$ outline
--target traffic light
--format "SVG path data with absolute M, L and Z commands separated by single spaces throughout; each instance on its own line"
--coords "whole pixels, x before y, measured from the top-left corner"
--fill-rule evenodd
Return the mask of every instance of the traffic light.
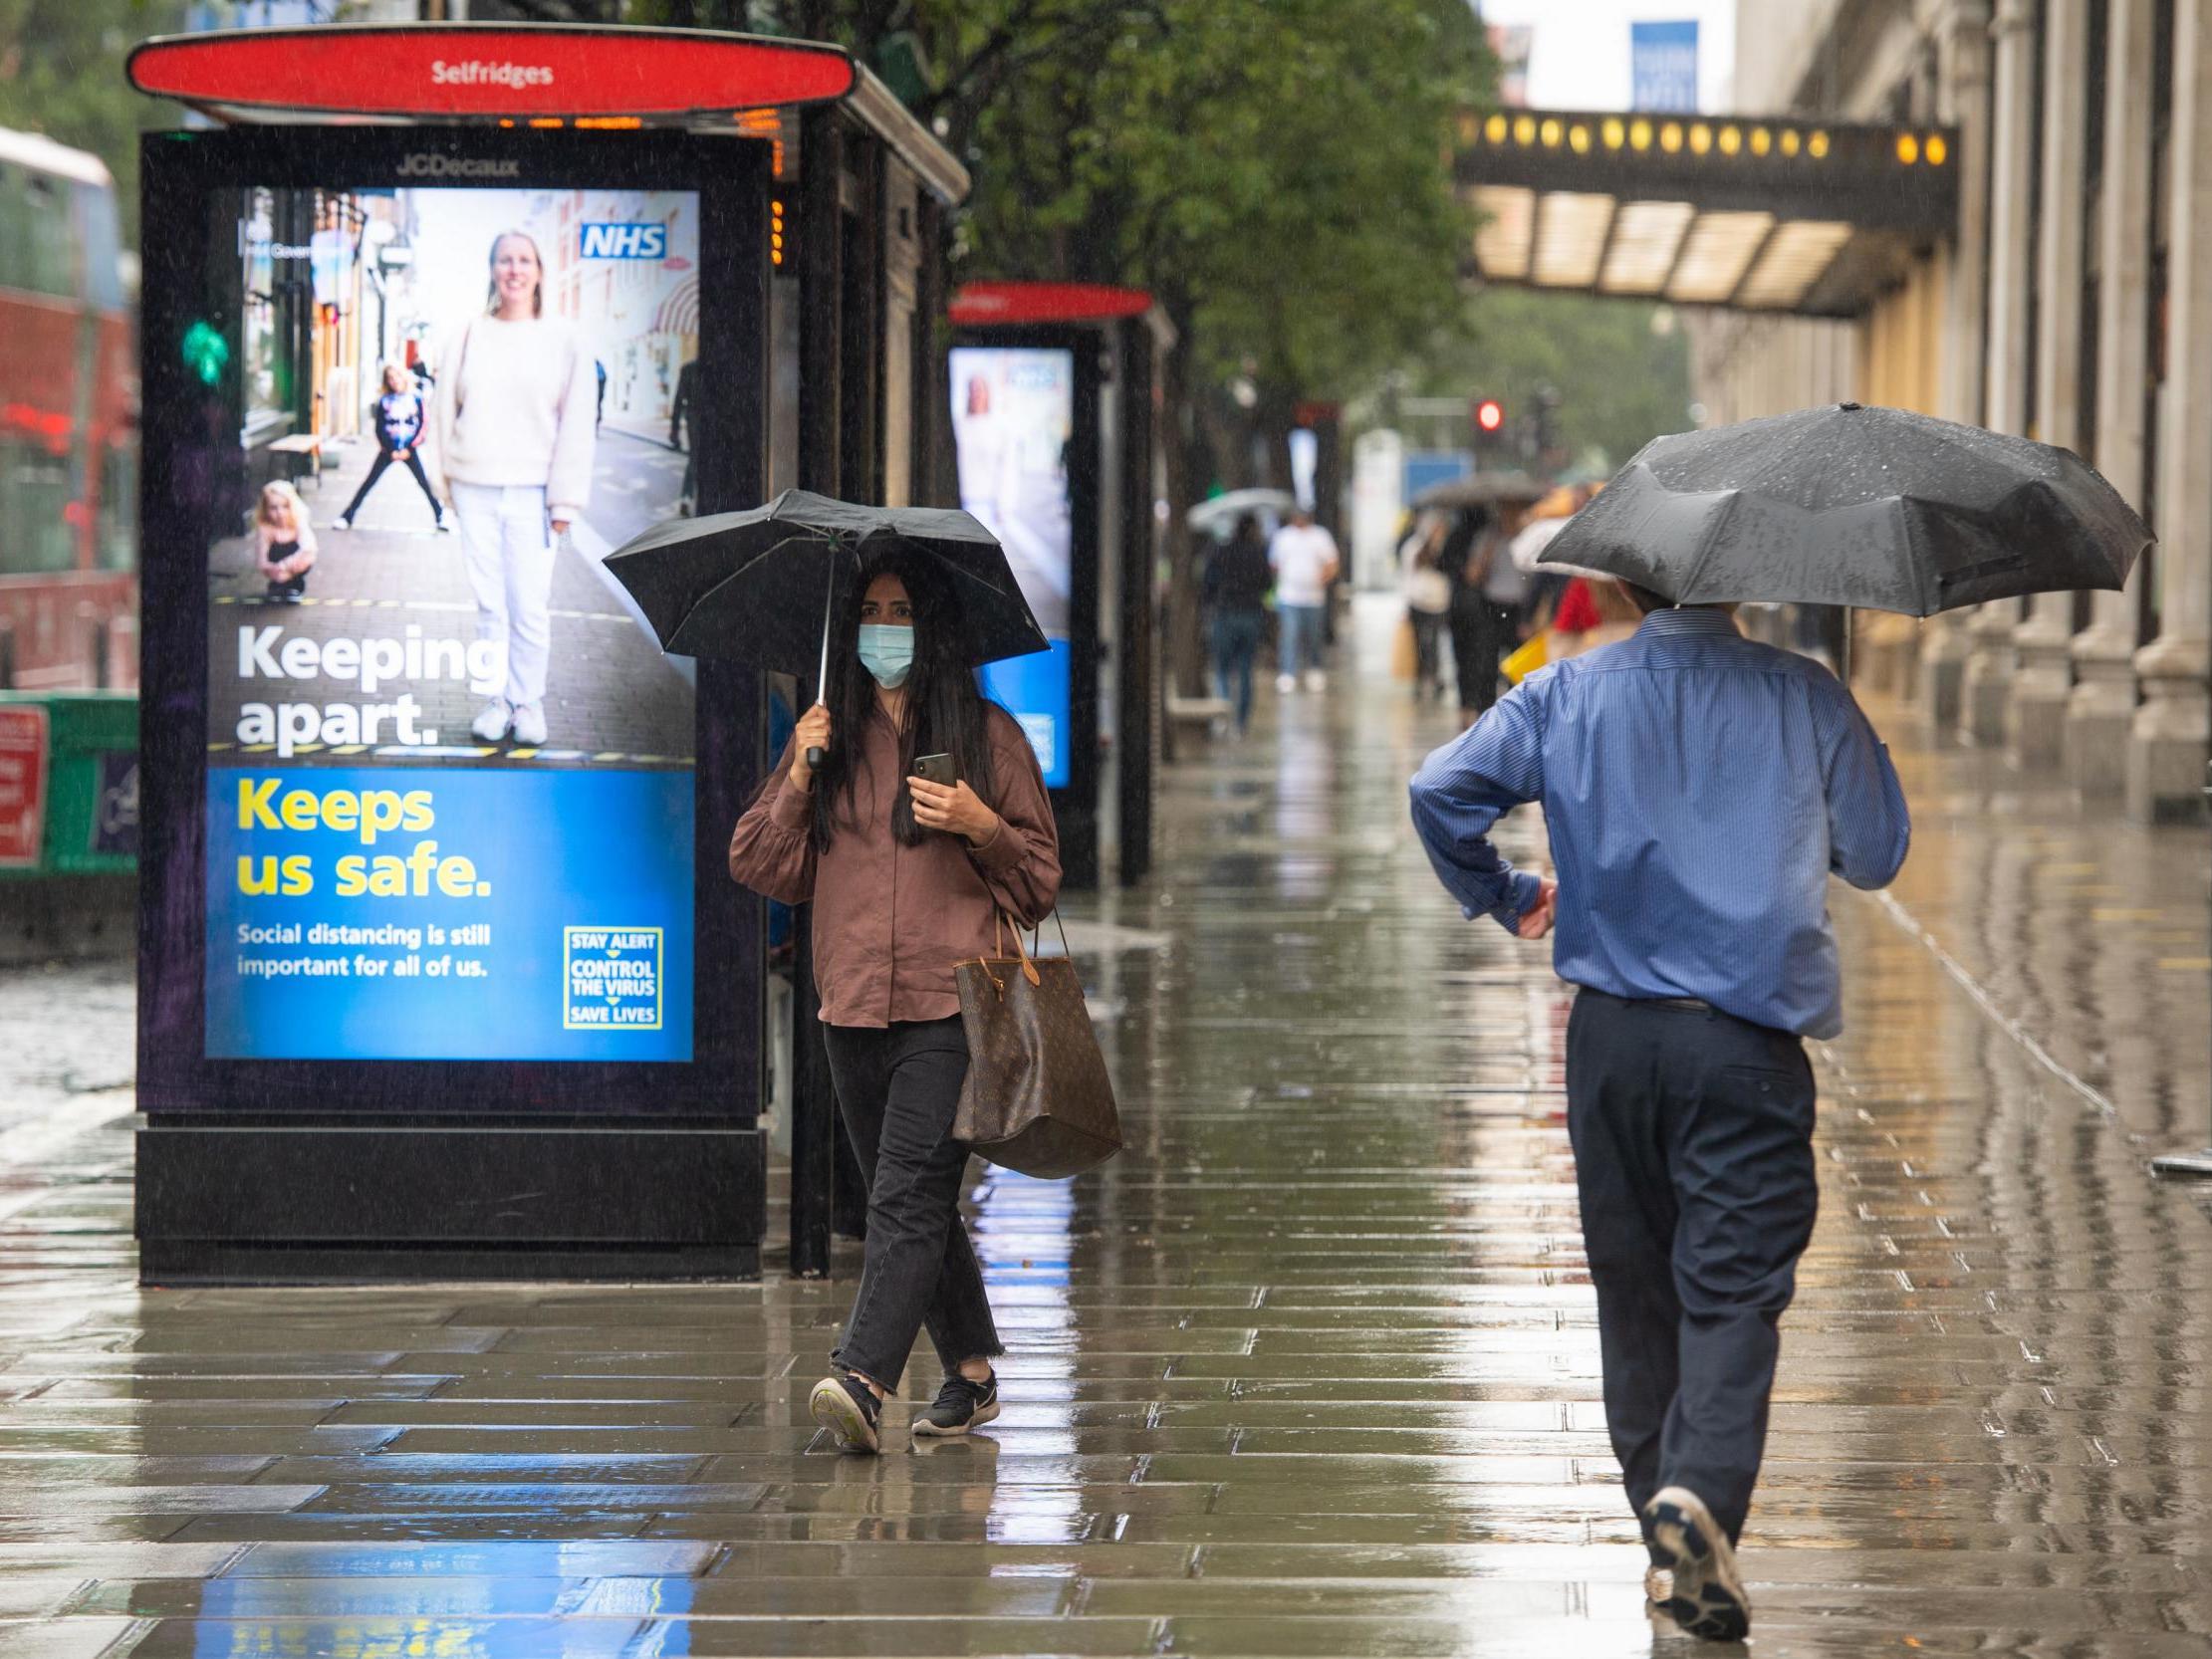
M 211 387 L 219 383 L 230 360 L 231 349 L 222 332 L 202 319 L 193 323 L 187 330 L 181 343 L 181 356 L 186 366 L 203 384 Z
M 1502 403 L 1495 397 L 1482 396 L 1475 399 L 1470 407 L 1477 448 L 1495 448 L 1502 440 L 1505 423 L 1505 413 Z

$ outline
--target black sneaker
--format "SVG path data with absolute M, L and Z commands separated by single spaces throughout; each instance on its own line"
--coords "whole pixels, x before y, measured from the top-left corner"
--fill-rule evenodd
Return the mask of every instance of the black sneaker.
M 874 1454 L 880 1451 L 878 1424 L 880 1405 L 869 1386 L 849 1375 L 832 1375 L 817 1384 L 810 1395 L 810 1412 L 815 1422 L 833 1435 L 843 1452 Z
M 1643 1511 L 1654 1551 L 1671 1575 L 1667 1597 L 1657 1604 L 1681 1629 L 1709 1641 L 1741 1641 L 1747 1636 L 1750 1622 L 1749 1600 L 1737 1570 L 1731 1544 L 1702 1500 L 1684 1487 L 1663 1488 Z
M 947 1375 L 937 1398 L 928 1410 L 911 1421 L 910 1433 L 918 1437 L 946 1437 L 962 1435 L 997 1418 L 1001 1412 L 996 1374 L 981 1383 L 970 1380 L 956 1372 Z

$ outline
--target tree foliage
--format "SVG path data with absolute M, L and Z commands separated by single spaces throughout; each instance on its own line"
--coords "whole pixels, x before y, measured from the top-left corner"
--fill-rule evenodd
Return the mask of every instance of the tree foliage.
M 1615 467 L 1652 437 L 1691 426 L 1687 332 L 1660 307 L 1638 302 L 1499 287 L 1479 290 L 1461 302 L 1405 377 L 1405 389 L 1424 396 L 1498 396 L 1512 417 L 1533 409 L 1540 389 L 1549 386 L 1560 395 L 1555 417 L 1559 445 L 1575 456 L 1598 448 Z
M 177 124 L 175 108 L 139 97 L 125 83 L 123 66 L 129 48 L 145 36 L 181 29 L 184 13 L 181 0 L 0 0 L 0 127 L 37 132 L 100 156 L 116 177 L 125 236 L 134 240 L 137 202 L 137 134 L 142 130 Z

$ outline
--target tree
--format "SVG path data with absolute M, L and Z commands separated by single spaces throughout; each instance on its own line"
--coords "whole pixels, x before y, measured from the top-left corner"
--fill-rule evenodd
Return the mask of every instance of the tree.
M 181 118 L 175 107 L 142 98 L 128 87 L 122 68 L 125 54 L 138 39 L 183 28 L 184 7 L 180 0 L 0 0 L 0 126 L 36 132 L 100 156 L 116 179 L 126 247 L 135 245 L 137 216 L 137 138 L 140 131 L 178 124 Z

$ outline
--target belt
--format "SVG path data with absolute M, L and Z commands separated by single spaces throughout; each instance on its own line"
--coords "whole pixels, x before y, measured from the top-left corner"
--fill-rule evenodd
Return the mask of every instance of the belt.
M 1602 997 L 1625 1006 L 1663 1009 L 1712 1015 L 1722 1012 L 1705 1000 L 1687 997 L 1628 998 L 1581 987 L 1583 993 Z

